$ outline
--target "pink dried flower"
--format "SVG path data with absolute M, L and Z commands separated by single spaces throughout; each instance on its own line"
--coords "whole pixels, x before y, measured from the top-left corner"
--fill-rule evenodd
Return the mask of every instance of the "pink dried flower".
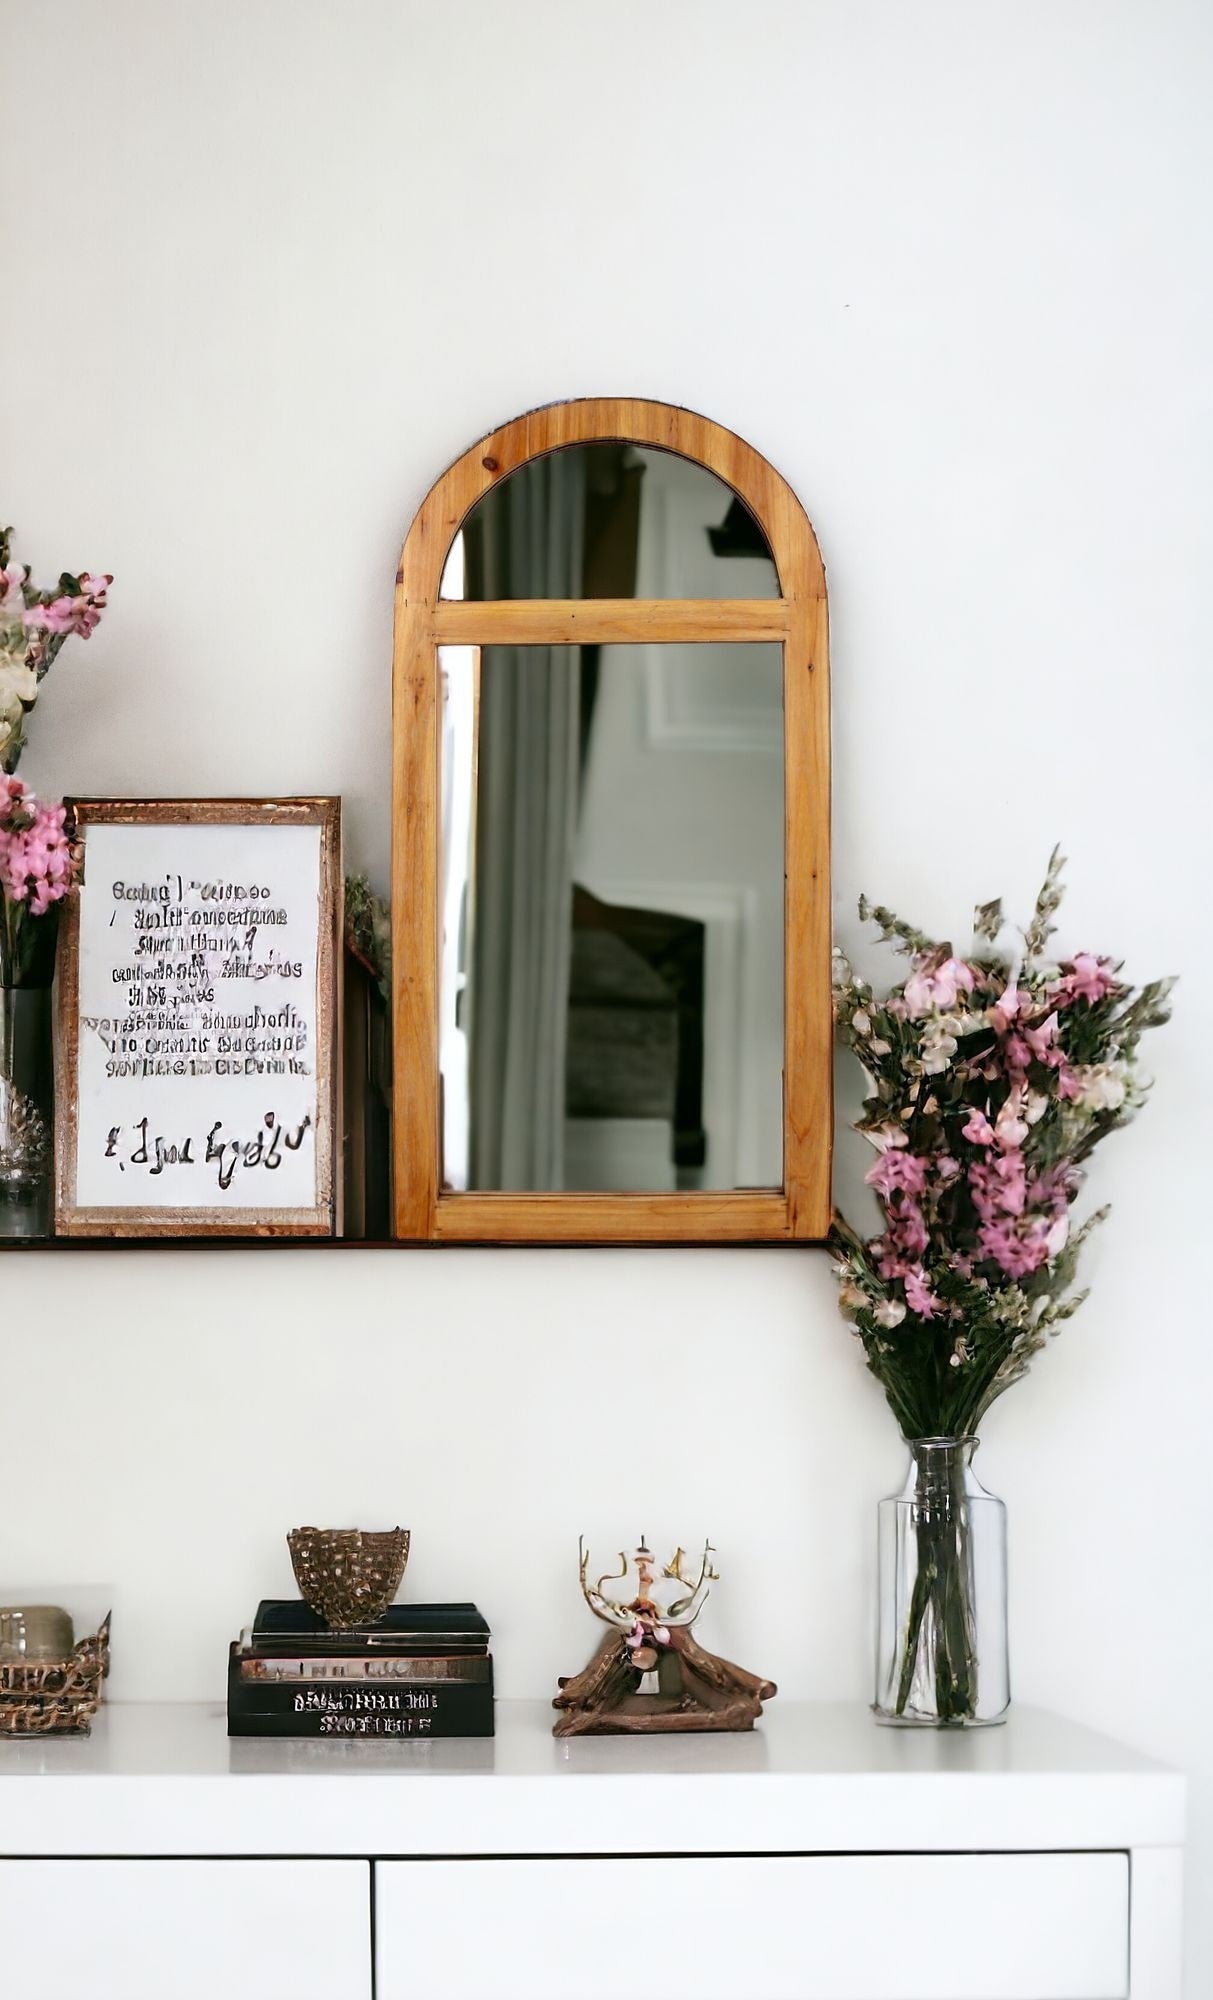
M 1025 999 L 1018 987 L 1014 972 L 1009 978 L 1003 993 L 989 1010 L 992 1025 L 998 1033 L 1005 1034 L 1025 1004 Z
M 1012 1088 L 1000 1109 L 995 1120 L 995 1139 L 999 1147 L 1008 1151 L 1022 1146 L 1028 1135 L 1029 1127 L 1023 1114 L 1026 1094 L 1022 1082 L 1017 1082 Z
M 15 776 L 0 773 L 0 831 L 9 822 L 25 797 L 27 791 L 23 780 Z
M 1008 1073 L 1015 1077 L 1022 1077 L 1026 1072 L 1031 1062 L 1031 1051 L 1025 1039 L 1017 1033 L 1011 1033 L 1006 1035 L 1002 1043 L 1002 1054 Z
M 907 1271 L 904 1277 L 904 1287 L 907 1304 L 914 1313 L 924 1320 L 931 1320 L 941 1308 L 941 1302 L 930 1288 L 925 1272 L 920 1265 Z
M 1042 1216 L 1017 1222 L 1012 1220 L 984 1223 L 979 1231 L 978 1246 L 980 1255 L 994 1262 L 1009 1276 L 1016 1279 L 1029 1275 L 1048 1260 L 1050 1225 Z
M 928 1246 L 929 1235 L 922 1212 L 917 1203 L 908 1196 L 895 1197 L 897 1205 L 890 1210 L 884 1235 L 876 1239 L 871 1247 L 876 1256 L 880 1275 L 886 1278 L 904 1276 L 906 1269 L 920 1258 Z
M 891 1147 L 884 1151 L 865 1175 L 865 1182 L 886 1198 L 899 1189 L 912 1196 L 921 1195 L 926 1181 L 927 1161 L 908 1152 Z
M 1064 1052 L 1057 1046 L 1058 1018 L 1055 1010 L 1037 1027 L 1025 1026 L 1023 1030 L 1024 1038 L 1036 1059 L 1047 1066 L 1057 1067 L 1064 1059 Z
M 1028 1189 L 1028 1198 L 1033 1208 L 1045 1210 L 1055 1216 L 1064 1214 L 1081 1181 L 1081 1173 L 1070 1160 L 1064 1160 L 1033 1176 Z
M 82 601 L 65 594 L 48 602 L 31 605 L 25 610 L 24 621 L 27 629 L 41 629 L 55 635 L 71 633 L 75 628 L 77 617 L 77 605 Z
M 1054 997 L 1062 1006 L 1080 998 L 1093 1005 L 1118 986 L 1111 959 L 1080 952 L 1071 960 L 1064 962 L 1062 968 L 1064 976 L 1054 993 Z
M 75 857 L 66 830 L 66 810 L 63 805 L 42 805 L 22 787 L 18 813 L 9 808 L 8 825 L 0 825 L 0 889 L 11 902 L 26 903 L 32 916 L 40 916 L 69 893 L 76 879 Z
M 37 602 L 27 607 L 24 613 L 24 622 L 28 631 L 59 637 L 75 633 L 87 639 L 95 629 L 107 604 L 106 592 L 112 576 L 90 577 L 86 572 L 79 579 L 80 594 L 63 593 L 45 602 Z
M 969 1109 L 965 1123 L 962 1129 L 961 1136 L 972 1144 L 990 1147 L 995 1141 L 995 1130 L 988 1117 L 979 1107 L 974 1106 Z
M 976 1161 L 969 1167 L 968 1180 L 974 1206 L 983 1221 L 991 1221 L 1004 1214 L 1019 1215 L 1024 1209 L 1026 1197 L 1026 1170 L 1023 1155 L 1017 1151 L 1011 1151 L 984 1161 Z
M 963 961 L 951 956 L 939 959 L 937 955 L 920 962 L 905 984 L 904 997 L 907 1012 L 910 1018 L 920 1018 L 933 1010 L 948 1012 L 954 1007 L 961 992 L 971 993 L 976 982 L 973 970 Z

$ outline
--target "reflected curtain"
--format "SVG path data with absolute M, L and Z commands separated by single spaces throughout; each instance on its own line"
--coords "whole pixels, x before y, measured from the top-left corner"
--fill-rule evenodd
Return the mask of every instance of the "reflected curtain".
M 562 1188 L 571 931 L 572 869 L 578 793 L 580 661 L 577 647 L 492 647 L 482 651 L 479 698 L 475 896 L 471 959 L 469 1184 L 472 1188 L 545 1191 Z M 584 557 L 585 473 L 582 453 L 567 451 L 533 461 L 500 485 L 492 508 L 481 508 L 466 529 L 467 597 L 481 599 L 576 597 L 581 593 Z

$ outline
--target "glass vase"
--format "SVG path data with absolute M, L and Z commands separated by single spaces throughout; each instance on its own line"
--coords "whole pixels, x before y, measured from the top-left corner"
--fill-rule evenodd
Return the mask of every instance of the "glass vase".
M 34 1238 L 50 1234 L 53 1097 L 51 988 L 42 986 L 18 987 L 0 985 L 0 1238 Z
M 911 1463 L 904 1488 L 879 1504 L 877 1661 L 874 1711 L 881 1722 L 899 1726 L 974 1727 L 1003 1721 L 1009 1704 L 1006 1589 L 1006 1517 L 1003 1503 L 984 1489 L 972 1470 L 975 1437 L 909 1440 Z

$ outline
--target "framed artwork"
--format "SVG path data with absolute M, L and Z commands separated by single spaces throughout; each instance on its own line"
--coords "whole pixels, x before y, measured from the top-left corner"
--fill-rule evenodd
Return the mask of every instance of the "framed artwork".
M 60 944 L 56 1020 L 56 1231 L 68 1236 L 332 1235 L 338 1227 L 336 1190 L 338 966 L 341 917 L 340 801 L 332 797 L 276 800 L 72 800 L 84 859 L 80 895 L 66 905 Z

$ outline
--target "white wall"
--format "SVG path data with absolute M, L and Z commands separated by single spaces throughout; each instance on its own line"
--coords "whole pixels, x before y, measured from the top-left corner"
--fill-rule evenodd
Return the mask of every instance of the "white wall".
M 944 928 L 1000 889 L 1025 905 L 1054 837 L 1073 855 L 1066 940 L 1126 954 L 1132 974 L 1183 972 L 1176 1024 L 1155 1046 L 1156 1101 L 1095 1163 L 1092 1193 L 1117 1211 L 1088 1265 L 1095 1297 L 1033 1377 L 990 1416 L 981 1465 L 1012 1506 L 1015 1690 L 1148 1745 L 1196 1772 L 1192 1995 L 1213 1988 L 1213 1753 L 1208 1736 L 1210 1332 L 1208 1217 L 1207 617 L 1197 578 L 1209 522 L 1209 9 L 1172 0 L 919 4 L 382 0 L 13 1 L 5 17 L 3 503 L 36 563 L 114 569 L 113 609 L 96 638 L 63 654 L 37 717 L 25 774 L 50 789 L 344 793 L 353 854 L 382 870 L 387 850 L 389 604 L 398 544 L 436 472 L 488 426 L 535 403 L 580 392 L 641 392 L 699 407 L 745 434 L 793 480 L 818 528 L 830 572 L 835 662 L 837 930 L 853 946 L 860 887 Z M 820 1253 L 249 1254 L 14 1257 L 0 1290 L 2 1573 L 112 1577 L 118 1590 L 116 1695 L 219 1695 L 225 1643 L 260 1591 L 286 1587 L 284 1529 L 301 1519 L 411 1522 L 417 1593 L 475 1593 L 495 1620 L 503 1692 L 544 1691 L 593 1638 L 575 1597 L 575 1537 L 717 1538 L 725 1573 L 712 1633 L 794 1695 L 865 1694 L 873 1502 L 901 1473 L 895 1430 L 835 1316 Z M 604 1407 L 604 1357 L 615 1351 L 621 1389 Z

